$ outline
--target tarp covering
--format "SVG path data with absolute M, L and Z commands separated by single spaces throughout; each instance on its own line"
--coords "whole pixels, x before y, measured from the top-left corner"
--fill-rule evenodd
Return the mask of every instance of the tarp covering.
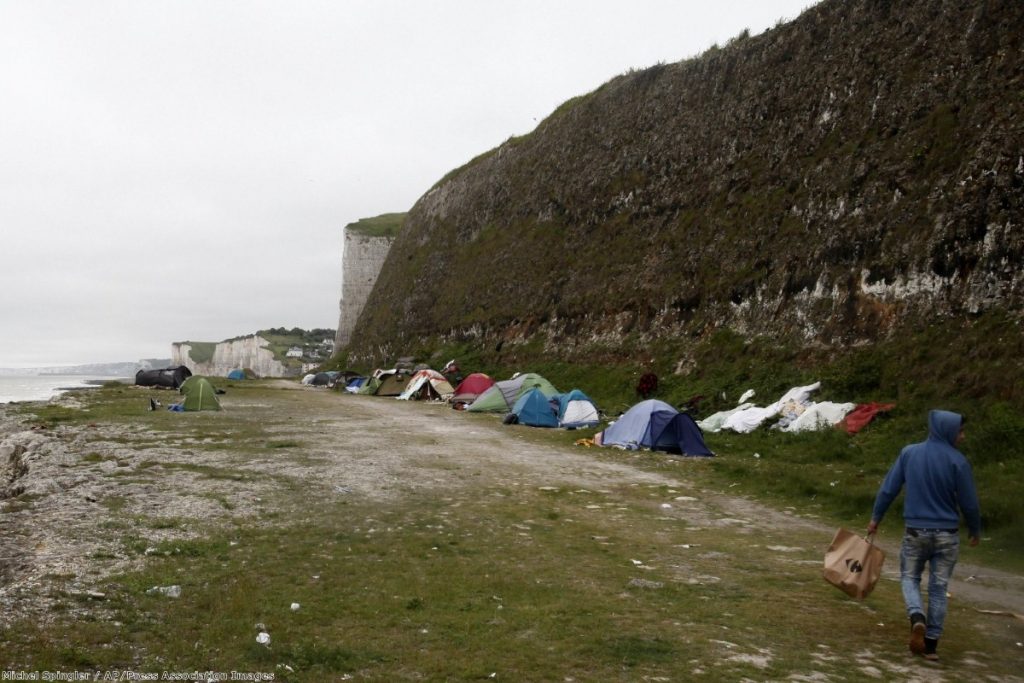
M 177 389 L 181 387 L 185 380 L 193 374 L 185 365 L 161 369 L 145 370 L 140 370 L 136 373 L 135 384 L 141 386 L 148 386 Z
M 759 407 L 755 406 L 732 414 L 722 424 L 722 429 L 729 429 L 741 433 L 749 433 L 756 429 L 768 419 L 780 414 L 784 406 L 788 403 L 802 404 L 807 402 L 810 394 L 820 388 L 821 383 L 817 382 L 810 385 L 790 389 L 777 401 L 765 407 Z
M 520 396 L 513 407 L 511 413 L 515 415 L 519 424 L 537 427 L 558 427 L 559 424 L 555 409 L 552 405 L 551 400 L 539 387 L 534 387 Z
M 875 402 L 857 405 L 838 425 L 850 434 L 854 434 L 858 432 L 862 429 L 875 418 L 877 414 L 890 411 L 895 407 L 895 403 L 882 404 Z
M 191 376 L 183 383 L 179 391 L 184 397 L 182 404 L 185 411 L 221 410 L 221 406 L 216 396 L 216 391 L 207 378 L 200 376 Z
M 558 396 L 558 418 L 559 426 L 568 429 L 575 429 L 596 426 L 600 421 L 599 413 L 593 402 L 585 393 L 578 389 L 574 389 L 569 392 Z
M 754 403 L 743 403 L 735 408 L 729 410 L 717 412 L 705 418 L 697 423 L 700 428 L 706 432 L 717 432 L 721 430 L 722 426 L 729 417 L 738 412 L 754 407 Z
M 855 403 L 835 403 L 826 401 L 815 403 L 808 407 L 795 419 L 786 426 L 783 431 L 792 432 L 815 431 L 834 426 L 840 422 L 845 416 L 855 408 Z

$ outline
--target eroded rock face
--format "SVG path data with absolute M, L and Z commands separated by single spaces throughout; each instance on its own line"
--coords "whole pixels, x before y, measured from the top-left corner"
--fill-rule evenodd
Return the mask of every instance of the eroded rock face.
M 965 3 L 948 0 L 826 0 L 796 20 L 690 60 L 623 75 L 559 108 L 531 134 L 508 142 L 448 175 L 420 199 L 408 215 L 361 317 L 350 352 L 369 358 L 398 353 L 424 339 L 479 340 L 494 343 L 537 339 L 569 357 L 622 345 L 625 340 L 697 335 L 717 326 L 804 343 L 847 344 L 876 340 L 923 319 L 962 318 L 984 311 L 1005 310 L 1019 318 L 1024 294 L 1024 137 L 1020 74 L 1024 72 L 1024 3 L 1008 1 Z

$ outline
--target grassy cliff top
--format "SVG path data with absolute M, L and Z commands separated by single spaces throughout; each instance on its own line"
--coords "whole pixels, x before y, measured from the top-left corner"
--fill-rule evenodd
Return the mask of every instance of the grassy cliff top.
M 344 230 L 365 236 L 376 237 L 395 237 L 404 223 L 406 212 L 384 214 L 374 217 L 361 219 L 353 223 L 348 224 Z

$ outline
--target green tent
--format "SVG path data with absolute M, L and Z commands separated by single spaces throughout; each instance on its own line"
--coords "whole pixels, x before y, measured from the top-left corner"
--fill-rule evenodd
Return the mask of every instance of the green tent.
M 375 395 L 378 388 L 380 387 L 381 381 L 377 377 L 372 377 L 367 380 L 367 382 L 355 393 L 363 395 Z
M 214 388 L 206 377 L 196 376 L 190 376 L 182 385 L 179 391 L 184 397 L 182 404 L 185 411 L 222 410 Z
M 560 393 L 550 382 L 539 374 L 531 373 L 524 373 L 511 379 L 497 382 L 484 392 L 472 403 L 466 409 L 473 412 L 507 412 L 511 411 L 519 397 L 535 388 L 539 388 L 543 394 L 549 398 Z

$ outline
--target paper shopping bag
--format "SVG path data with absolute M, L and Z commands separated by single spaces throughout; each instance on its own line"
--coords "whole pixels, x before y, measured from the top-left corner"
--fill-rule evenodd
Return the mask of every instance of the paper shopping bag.
M 864 538 L 846 529 L 840 528 L 836 533 L 825 555 L 823 576 L 827 581 L 854 598 L 863 599 L 871 593 L 880 577 L 885 555 L 883 551 L 872 543 L 870 539 Z

